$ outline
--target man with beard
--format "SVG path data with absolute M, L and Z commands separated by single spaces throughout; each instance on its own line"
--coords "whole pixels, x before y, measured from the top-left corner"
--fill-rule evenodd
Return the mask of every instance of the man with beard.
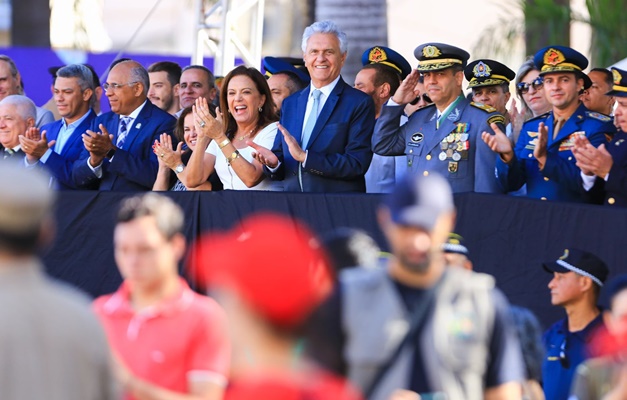
M 388 240 L 392 254 L 384 268 L 369 269 L 353 268 L 342 272 L 337 291 L 319 312 L 315 326 L 325 324 L 324 338 L 310 335 L 311 353 L 332 370 L 343 373 L 371 399 L 388 399 L 396 388 L 419 393 L 424 398 L 479 399 L 521 399 L 519 382 L 523 379 L 522 358 L 517 337 L 510 320 L 507 302 L 502 293 L 495 289 L 493 277 L 459 268 L 447 268 L 442 248 L 454 224 L 455 212 L 450 185 L 440 176 L 433 174 L 427 177 L 406 177 L 399 182 L 378 213 L 379 223 Z
M 182 73 L 180 65 L 176 63 L 168 61 L 162 61 L 151 64 L 148 68 L 150 82 L 150 88 L 148 92 L 148 97 L 155 105 L 174 116 L 181 108 L 179 104 L 179 81 Z

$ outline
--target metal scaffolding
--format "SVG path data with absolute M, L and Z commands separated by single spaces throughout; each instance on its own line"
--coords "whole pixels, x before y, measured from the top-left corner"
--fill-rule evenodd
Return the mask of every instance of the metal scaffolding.
M 241 58 L 246 65 L 259 68 L 261 64 L 262 38 L 265 0 L 195 0 L 196 18 L 197 27 L 195 38 L 195 52 L 191 60 L 192 64 L 202 64 L 206 49 L 214 58 L 214 74 L 218 76 L 227 74 L 235 65 L 236 57 Z M 243 40 L 239 35 L 248 33 L 248 40 Z M 244 24 L 242 20 L 246 15 L 248 18 Z

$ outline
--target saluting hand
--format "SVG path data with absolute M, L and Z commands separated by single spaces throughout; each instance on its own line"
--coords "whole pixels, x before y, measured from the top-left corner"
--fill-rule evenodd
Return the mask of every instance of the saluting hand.
M 415 90 L 420 77 L 420 73 L 416 70 L 412 70 L 412 71 L 403 81 L 397 90 L 392 98 L 392 100 L 398 104 L 403 105 L 407 104 L 414 100 L 420 92 Z
M 510 163 L 514 156 L 513 148 L 509 138 L 499 128 L 496 123 L 491 123 L 490 126 L 494 131 L 494 135 L 493 135 L 486 131 L 483 131 L 481 135 L 482 140 L 489 146 L 491 150 L 499 154 L 502 160 L 506 163 Z

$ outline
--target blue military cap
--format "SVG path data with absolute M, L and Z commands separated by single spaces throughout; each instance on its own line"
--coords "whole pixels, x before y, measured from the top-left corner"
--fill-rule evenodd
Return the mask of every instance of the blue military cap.
M 381 46 L 375 46 L 366 50 L 362 55 L 361 61 L 363 66 L 370 64 L 382 64 L 390 67 L 400 74 L 401 78 L 403 79 L 412 72 L 412 68 L 408 61 L 401 55 L 395 51 L 387 47 Z
M 588 66 L 588 60 L 584 55 L 569 47 L 563 46 L 548 46 L 538 51 L 534 56 L 534 64 L 540 71 L 540 75 L 555 72 L 573 72 L 583 74 L 583 70 Z
M 389 210 L 392 221 L 400 225 L 417 227 L 431 230 L 440 216 L 445 212 L 454 211 L 454 206 L 452 192 L 449 182 L 442 175 L 434 174 L 426 176 L 415 176 L 411 174 L 407 174 L 395 184 L 393 191 L 386 196 L 385 203 Z
M 447 253 L 461 254 L 469 257 L 469 251 L 465 244 L 464 238 L 461 235 L 451 232 L 447 240 L 442 247 L 444 252 Z
M 488 86 L 492 86 L 504 84 L 509 84 L 515 77 L 515 72 L 500 62 L 488 59 L 482 59 L 471 62 L 464 70 L 464 74 L 469 83 L 468 87 L 470 88 Z
M 464 68 L 470 56 L 469 53 L 462 49 L 451 45 L 440 43 L 426 43 L 417 47 L 414 52 L 414 55 L 419 62 L 417 69 L 421 72 L 436 71 L 449 68 L 455 65 L 459 65 Z
M 267 76 L 269 76 L 281 72 L 291 72 L 297 75 L 304 83 L 308 83 L 310 81 L 310 77 L 305 68 L 299 68 L 294 64 L 300 65 L 304 65 L 302 59 L 282 57 L 272 57 L 268 56 L 263 58 L 263 66 Z
M 611 68 L 613 79 L 613 85 L 612 90 L 605 94 L 609 96 L 622 97 L 627 97 L 627 71 L 622 70 L 614 67 Z
M 561 257 L 557 260 L 543 263 L 543 267 L 546 271 L 551 273 L 555 272 L 560 273 L 574 272 L 578 274 L 589 278 L 599 286 L 602 287 L 609 273 L 608 268 L 604 261 L 595 255 L 589 252 L 573 248 L 571 249 L 566 249 Z

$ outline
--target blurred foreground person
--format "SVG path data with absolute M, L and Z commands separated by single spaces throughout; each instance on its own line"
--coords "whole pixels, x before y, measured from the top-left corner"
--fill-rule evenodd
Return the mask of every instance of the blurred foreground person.
M 97 320 L 90 310 L 87 297 L 64 285 L 54 282 L 44 275 L 42 263 L 35 256 L 36 252 L 52 241 L 53 229 L 51 215 L 54 196 L 48 187 L 50 177 L 38 171 L 25 170 L 20 164 L 0 160 L 0 186 L 12 189 L 0 191 L 0 305 L 0 365 L 0 399 L 7 400 L 46 399 L 53 400 L 115 399 L 113 375 L 110 370 L 110 359 L 105 336 Z
M 388 399 L 396 389 L 408 389 L 428 399 L 520 399 L 523 374 L 519 343 L 511 322 L 507 300 L 494 286 L 493 277 L 459 268 L 448 268 L 441 248 L 454 224 L 455 212 L 450 186 L 443 177 L 434 174 L 426 177 L 407 177 L 399 182 L 379 212 L 379 223 L 389 242 L 392 254 L 386 267 L 373 269 L 355 268 L 344 271 L 340 276 L 340 288 L 319 313 L 328 333 L 321 339 L 312 335 L 310 352 L 331 368 L 346 373 L 350 380 L 364 390 L 368 399 Z M 334 355 L 336 359 L 322 359 Z
M 239 227 L 221 237 L 210 236 L 200 244 L 197 259 L 204 275 L 201 279 L 208 282 L 225 308 L 229 317 L 229 326 L 234 349 L 230 383 L 225 396 L 227 400 L 252 399 L 260 400 L 335 399 L 361 399 L 360 395 L 344 380 L 320 369 L 302 356 L 302 345 L 298 339 L 302 328 L 312 311 L 325 299 L 332 289 L 332 273 L 326 257 L 318 242 L 303 225 L 283 216 L 264 214 L 245 219 Z
M 592 339 L 592 347 L 600 357 L 590 359 L 581 364 L 577 369 L 569 399 L 578 400 L 624 400 L 627 396 L 627 275 L 623 274 L 613 279 L 604 290 L 605 296 L 609 301 L 609 308 L 602 313 L 606 329 L 601 331 Z
M 226 384 L 230 353 L 230 345 L 226 332 L 226 318 L 220 306 L 210 298 L 194 293 L 178 274 L 178 264 L 185 252 L 185 239 L 182 233 L 184 218 L 182 209 L 168 198 L 154 193 L 149 193 L 142 196 L 131 197 L 122 202 L 114 233 L 115 261 L 124 280 L 117 292 L 95 299 L 94 308 L 104 326 L 115 357 L 116 376 L 126 393 L 125 399 L 152 400 L 221 400 Z

